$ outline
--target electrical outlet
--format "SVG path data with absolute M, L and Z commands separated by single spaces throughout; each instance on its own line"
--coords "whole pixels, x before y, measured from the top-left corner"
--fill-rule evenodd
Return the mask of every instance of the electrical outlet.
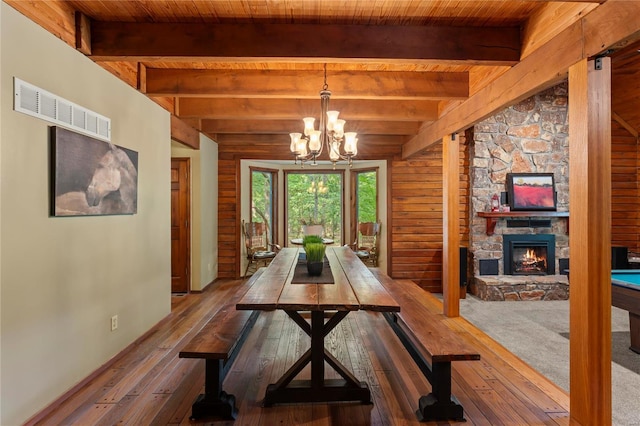
M 118 315 L 115 315 L 111 317 L 111 331 L 115 331 L 118 327 Z

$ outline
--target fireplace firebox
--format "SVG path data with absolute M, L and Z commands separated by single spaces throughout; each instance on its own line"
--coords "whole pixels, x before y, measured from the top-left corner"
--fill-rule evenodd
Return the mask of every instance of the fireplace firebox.
M 555 274 L 555 235 L 549 234 L 543 234 L 527 235 L 516 234 L 512 235 L 503 235 L 503 243 L 504 275 L 551 275 Z

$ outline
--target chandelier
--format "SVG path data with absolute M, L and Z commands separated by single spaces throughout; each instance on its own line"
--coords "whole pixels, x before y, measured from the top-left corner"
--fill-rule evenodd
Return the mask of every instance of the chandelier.
M 344 132 L 345 120 L 338 118 L 339 111 L 329 110 L 329 100 L 332 92 L 328 90 L 326 64 L 324 64 L 324 83 L 323 88 L 320 92 L 321 106 L 321 112 L 318 130 L 314 127 L 315 117 L 303 117 L 304 127 L 303 133 L 290 133 L 291 142 L 290 149 L 295 157 L 294 164 L 300 163 L 302 167 L 307 161 L 312 165 L 317 165 L 316 160 L 322 153 L 325 145 L 334 169 L 339 160 L 347 161 L 351 168 L 353 157 L 357 156 L 357 132 Z

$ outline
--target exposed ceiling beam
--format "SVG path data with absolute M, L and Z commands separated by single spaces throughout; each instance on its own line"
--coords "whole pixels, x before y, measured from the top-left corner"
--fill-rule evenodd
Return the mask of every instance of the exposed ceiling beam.
M 303 128 L 303 123 L 301 119 L 293 120 L 222 120 L 204 119 L 200 124 L 202 131 L 206 133 L 219 134 L 242 134 L 247 133 L 270 134 L 288 134 L 292 132 L 302 132 Z M 420 128 L 421 122 L 405 121 L 400 121 L 396 122 L 388 121 L 350 121 L 347 122 L 345 131 L 354 131 L 360 134 L 395 135 L 415 135 Z
M 247 97 L 252 98 L 284 98 L 317 99 L 324 83 L 323 71 L 273 70 L 200 70 L 178 69 L 158 69 L 146 68 L 146 93 L 151 96 Z M 371 72 L 333 71 L 327 74 L 327 83 L 333 94 L 332 99 L 409 99 L 413 100 L 466 99 L 469 94 L 469 72 Z
M 226 154 L 237 153 L 241 155 L 245 158 L 268 159 L 293 160 L 293 157 L 289 149 L 290 139 L 284 135 L 265 135 L 255 134 L 247 135 L 223 134 L 221 135 L 215 135 L 214 139 L 220 146 L 224 146 L 224 151 Z M 362 137 L 358 145 L 358 159 L 362 160 L 388 158 L 400 158 L 402 143 L 406 141 L 406 138 L 402 136 L 391 136 L 367 135 Z
M 421 61 L 486 65 L 514 65 L 520 58 L 520 36 L 518 27 L 393 26 L 298 24 L 271 24 L 255 22 L 248 24 L 174 23 L 141 23 L 92 21 L 91 26 L 91 52 L 94 60 L 177 61 L 219 61 L 224 60 L 247 61 L 281 61 L 285 59 L 289 62 L 328 62 L 405 61 Z
M 577 21 L 597 7 L 599 3 L 583 2 L 548 2 L 542 6 L 532 14 L 528 18 L 522 30 L 522 58 L 526 58 L 531 53 L 560 33 L 563 29 Z
M 437 142 L 445 135 L 458 132 L 496 112 L 500 109 L 519 101 L 566 78 L 570 66 L 585 58 L 595 56 L 609 47 L 620 43 L 625 44 L 640 38 L 640 2 L 626 1 L 607 1 L 585 17 L 570 26 L 508 71 L 448 112 L 435 122 L 424 125 L 419 133 L 403 146 L 403 158 L 407 158 Z
M 290 142 L 289 138 L 282 135 L 264 134 L 225 134 L 218 136 L 218 142 L 222 144 L 239 144 L 244 143 L 252 145 L 267 145 L 271 144 L 275 141 L 283 141 L 288 148 Z M 370 146 L 391 144 L 396 145 L 400 144 L 406 141 L 406 137 L 399 135 L 367 135 L 366 140 Z M 360 150 L 360 141 L 357 148 Z
M 175 116 L 171 114 L 171 138 L 177 141 L 194 149 L 199 149 L 200 145 L 200 141 L 199 132 Z
M 296 120 L 306 116 L 312 116 L 317 117 L 320 111 L 320 100 L 304 99 L 230 99 L 208 98 L 178 98 L 176 105 L 176 114 L 181 117 L 196 117 L 216 119 L 285 119 Z M 438 101 L 358 100 L 352 100 L 338 99 L 330 103 L 331 108 L 340 111 L 340 117 L 347 120 L 347 126 L 350 120 L 432 121 L 438 118 Z

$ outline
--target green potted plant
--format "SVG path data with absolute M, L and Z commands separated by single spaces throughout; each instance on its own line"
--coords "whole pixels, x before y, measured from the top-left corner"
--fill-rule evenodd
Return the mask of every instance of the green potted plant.
M 302 244 L 306 251 L 306 245 L 312 243 L 323 243 L 323 241 L 321 237 L 317 235 L 305 235 L 302 240 Z
M 316 243 L 309 243 L 304 246 L 305 248 L 307 263 L 307 270 L 310 275 L 315 276 L 319 276 L 322 272 L 326 247 L 323 243 Z

